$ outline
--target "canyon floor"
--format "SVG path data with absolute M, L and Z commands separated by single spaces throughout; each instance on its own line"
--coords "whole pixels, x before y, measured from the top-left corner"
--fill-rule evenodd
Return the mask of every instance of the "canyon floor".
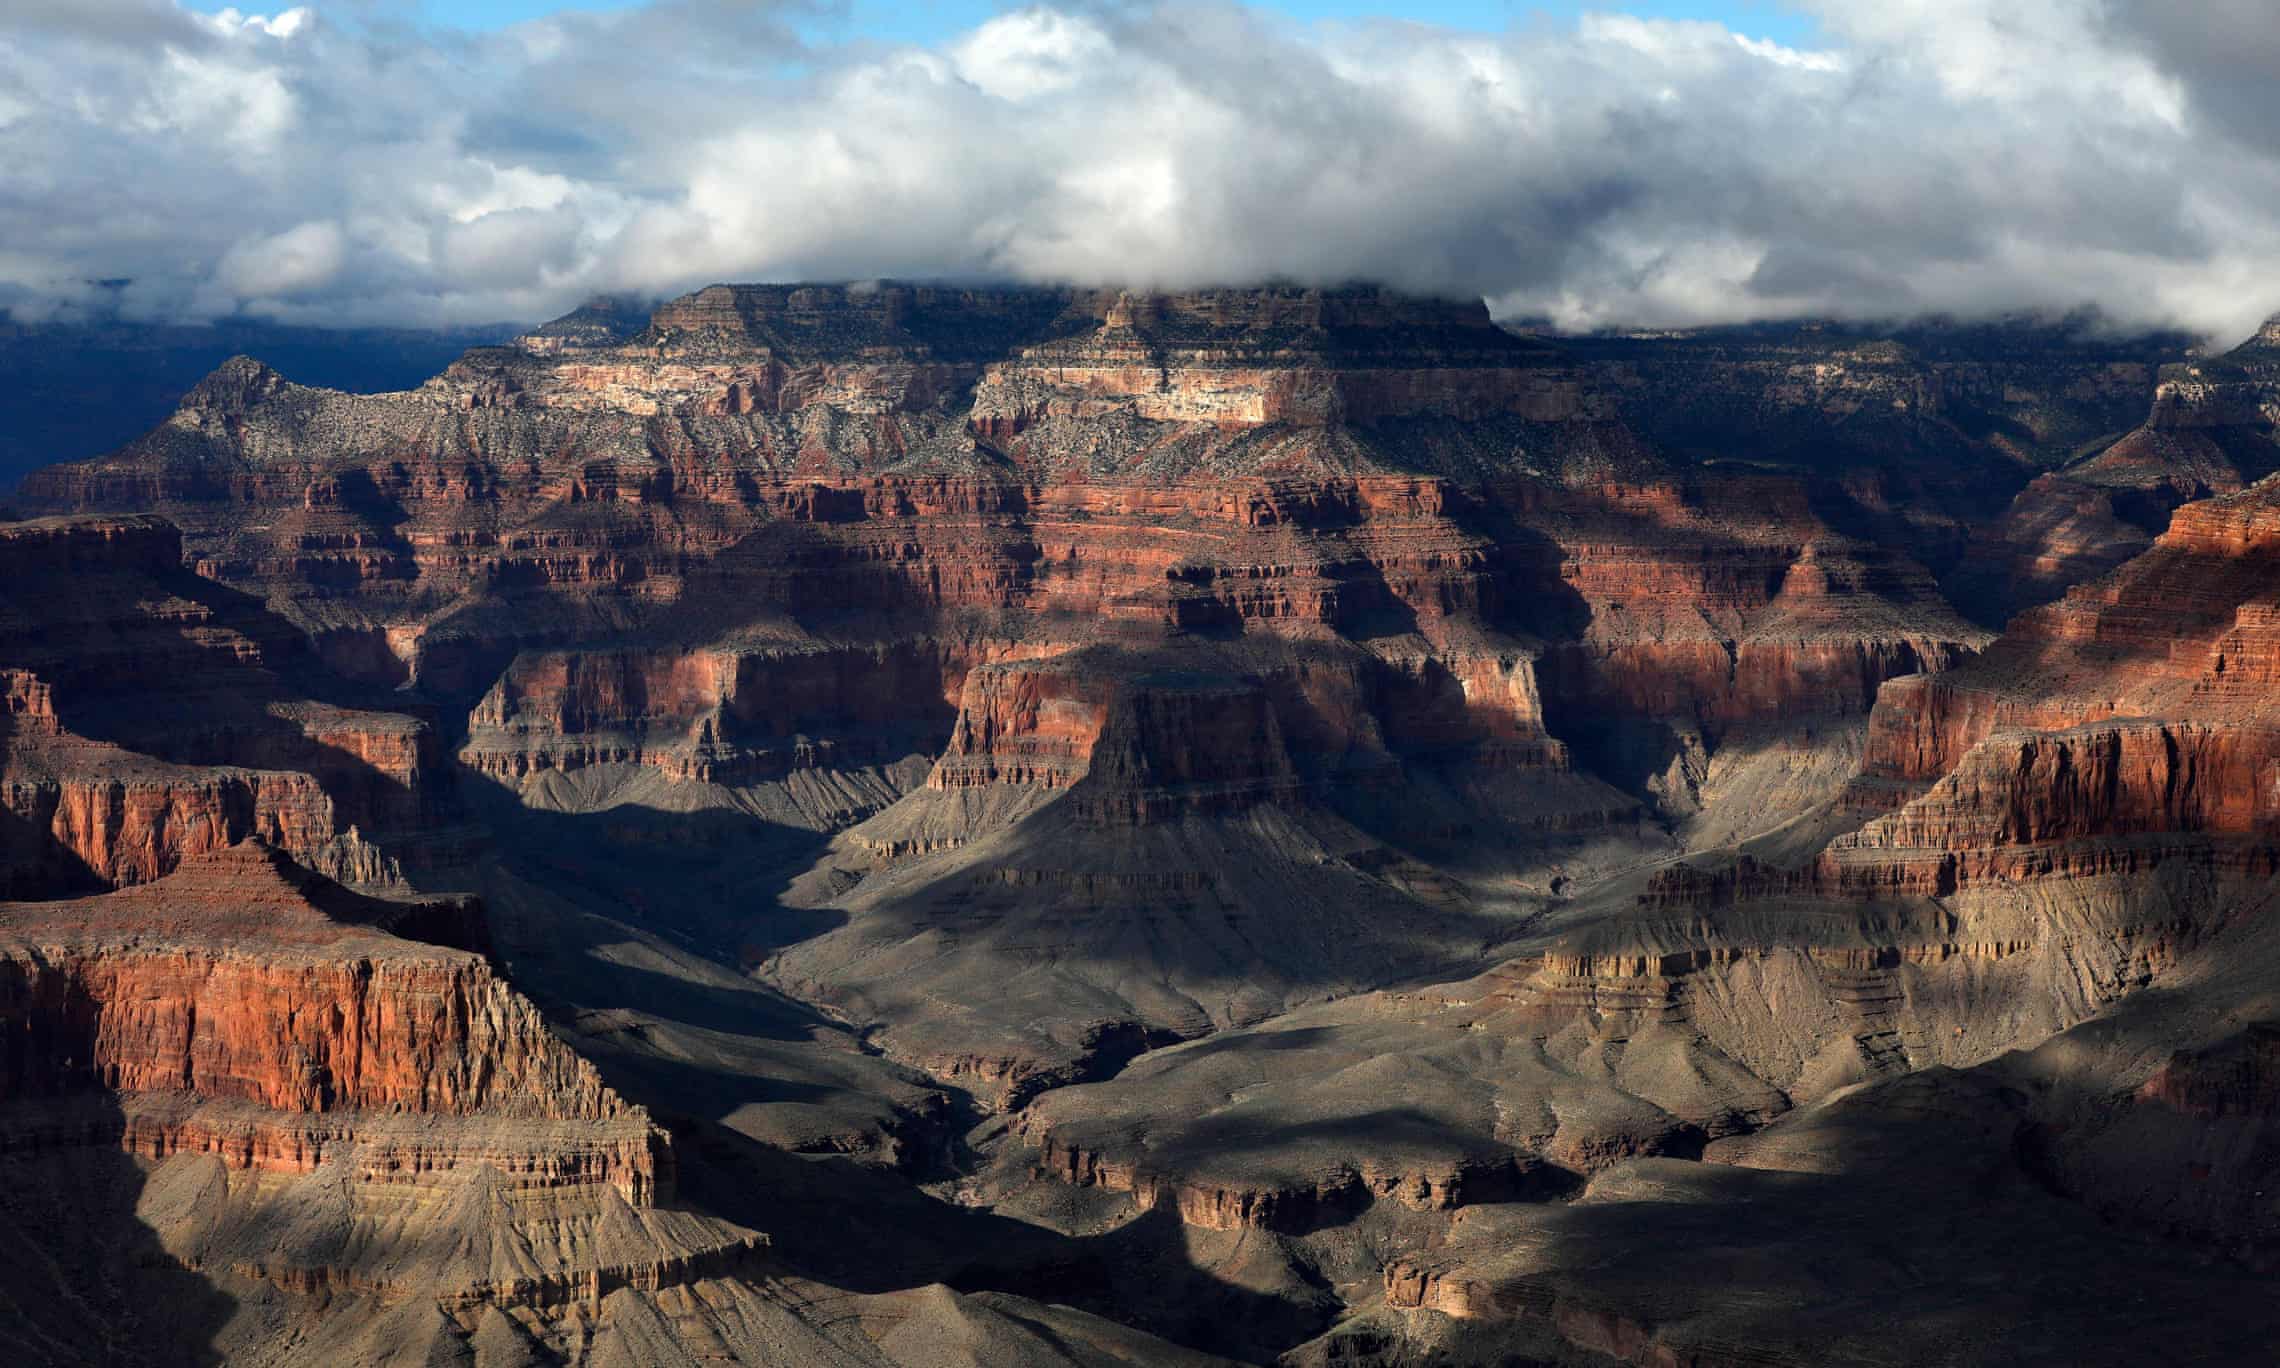
M 2256 1363 L 2270 1361 L 2280 1210 L 2280 490 L 2280 324 L 2226 355 L 2069 324 L 1758 327 L 1642 337 L 1547 338 L 1496 325 L 1481 307 L 1359 289 L 1157 293 L 719 285 L 650 310 L 601 301 L 397 393 L 321 390 L 240 356 L 200 381 L 169 420 L 110 456 L 36 471 L 0 519 L 0 1231 L 0 1353 L 23 1363 L 1574 1366 Z

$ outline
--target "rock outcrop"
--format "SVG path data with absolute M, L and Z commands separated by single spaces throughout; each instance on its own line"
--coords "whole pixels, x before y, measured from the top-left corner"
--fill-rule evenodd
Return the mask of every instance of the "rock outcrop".
M 397 906 L 329 889 L 364 926 L 326 917 L 310 900 L 312 879 L 265 847 L 249 842 L 192 861 L 159 883 L 82 900 L 10 905 L 10 1060 L 0 1082 L 9 1100 L 96 1087 L 119 1093 L 173 1092 L 293 1114 L 357 1110 L 606 1121 L 633 1114 L 604 1089 L 596 1075 L 548 1035 L 535 1012 L 493 977 L 479 956 L 395 942 L 377 932 L 387 921 L 457 923 L 462 938 L 480 938 L 480 917 L 468 908 Z M 655 1171 L 644 1154 L 622 1181 L 636 1195 L 654 1186 Z
M 482 942 L 481 912 L 468 903 L 382 901 L 354 894 L 251 842 L 190 860 L 158 882 L 79 900 L 0 905 L 0 1167 L 23 1182 L 94 1147 L 124 1152 L 164 1205 L 157 1232 L 174 1258 L 214 1279 L 269 1285 L 272 1295 L 423 1302 L 470 1329 L 487 1310 L 531 1314 L 537 1327 L 622 1285 L 653 1291 L 737 1268 L 764 1242 L 751 1231 L 659 1208 L 674 1175 L 666 1135 L 557 1039 L 479 953 L 393 935 L 394 930 Z
M 2275 622 L 2268 582 L 2276 549 L 2275 487 L 2261 485 L 2238 494 L 2183 507 L 2152 549 L 2106 578 L 2021 617 L 1982 658 L 1955 673 L 1889 684 L 1872 717 L 1856 802 L 1872 810 L 1907 803 L 1840 844 L 1842 854 L 1873 850 L 1894 859 L 1933 853 L 1947 855 L 1948 880 L 2001 873 L 2002 863 L 1978 869 L 1967 853 L 2105 841 L 2104 849 L 2157 834 L 2269 838 L 2272 782 L 2280 763 L 2264 680 L 2274 669 Z
M 517 657 L 470 714 L 462 763 L 489 777 L 519 783 L 538 773 L 630 764 L 657 768 L 676 780 L 731 786 L 781 778 L 793 771 L 898 758 L 912 745 L 937 736 L 948 708 L 943 695 L 961 662 L 923 639 L 866 646 L 808 642 L 645 651 L 637 649 L 531 652 Z
M 149 882 L 189 859 L 256 836 L 305 863 L 357 883 L 394 878 L 389 856 L 366 838 L 404 839 L 413 847 L 442 821 L 435 797 L 441 767 L 431 728 L 417 717 L 323 702 L 300 692 L 289 673 L 308 663 L 306 645 L 277 619 L 183 571 L 177 530 L 156 518 L 54 520 L 0 526 L 6 588 L 0 596 L 0 841 L 0 888 L 20 897 Z

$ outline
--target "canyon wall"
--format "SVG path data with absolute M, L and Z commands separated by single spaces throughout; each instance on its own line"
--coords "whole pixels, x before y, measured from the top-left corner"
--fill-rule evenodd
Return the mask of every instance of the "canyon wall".
M 2065 1089 L 1983 1072 L 2203 970 L 2273 868 L 2274 727 L 2267 384 L 2253 357 L 2185 361 L 2170 343 L 2051 328 L 1717 330 L 1668 338 L 1522 337 L 1477 305 L 1349 290 L 977 290 L 716 285 L 652 312 L 598 304 L 393 395 L 315 390 L 241 357 L 126 450 L 35 475 L 20 502 L 64 517 L 0 526 L 0 811 L 0 1022 L 0 1131 L 25 1164 L 122 1147 L 168 1196 L 154 1227 L 185 1266 L 304 1294 L 432 1306 L 462 1331 L 505 1309 L 567 1361 L 617 1291 L 721 1338 L 761 1282 L 751 1228 L 670 1203 L 675 1155 L 635 1095 L 699 1144 L 707 1201 L 758 1219 L 751 1179 L 877 1201 L 880 1153 L 978 1205 L 1073 1234 L 1026 1292 L 1087 1263 L 1169 1249 L 1277 1283 L 1249 1309 L 1343 1308 L 1291 1363 L 1607 1355 L 1644 1362 L 1805 1361 L 1737 1311 L 1732 1342 L 1599 1270 L 1631 1210 L 1703 1222 L 1793 1200 L 1781 1176 L 1890 1178 L 1897 1160 L 1824 1130 L 1848 1117 L 1963 1116 L 2052 1203 L 2097 1184 L 2139 1132 L 2255 1110 L 2254 1067 L 2182 1031 L 2165 1074 L 2101 1058 L 2085 1077 L 2127 1080 L 2127 1107 L 2085 1102 L 2076 1139 L 2028 1144 Z M 325 1234 L 270 1258 L 243 1234 L 308 1209 Z M 2180 1229 L 2240 1231 L 2155 1183 L 2126 1212 L 2190 1210 Z M 962 1288 L 1009 1276 L 972 1257 L 927 1266 Z M 1941 1237 L 1906 1220 L 1901 1260 L 1938 1267 Z M 1766 1306 L 1820 1303 L 1752 1262 Z M 1879 1276 L 1847 1264 L 1829 1280 L 1857 1301 Z M 776 1172 L 779 1144 L 840 1157 Z M 260 1177 L 216 1196 L 198 1166 Z M 1744 1218 L 1740 1245 L 1794 1252 Z M 482 886 L 490 911 L 431 894 Z

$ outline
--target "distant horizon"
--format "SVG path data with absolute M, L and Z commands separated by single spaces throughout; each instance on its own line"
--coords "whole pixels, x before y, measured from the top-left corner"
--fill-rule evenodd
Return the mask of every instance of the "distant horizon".
M 854 287 L 964 289 L 1078 294 L 1126 291 L 1153 296 L 1266 291 L 1379 291 L 1405 298 L 1485 306 L 1496 324 L 1536 335 L 1567 338 L 1677 336 L 1732 330 L 1839 328 L 1864 332 L 1996 328 L 2056 328 L 2096 336 L 2191 336 L 2189 329 L 2130 325 L 2108 318 L 2093 301 L 2069 307 L 2049 306 L 1978 315 L 1932 311 L 1908 314 L 1799 314 L 1680 325 L 1633 324 L 1611 321 L 1587 328 L 1568 328 L 1551 316 L 1500 313 L 1487 297 L 1410 291 L 1365 278 L 1324 284 L 1268 279 L 1256 283 L 1155 287 L 1110 283 L 1055 283 L 986 278 L 859 277 L 716 281 L 669 293 L 599 292 L 543 316 L 436 325 L 281 320 L 248 314 L 181 320 L 134 318 L 115 314 L 32 320 L 16 319 L 0 304 L 0 322 L 23 328 L 121 327 L 178 330 L 270 330 L 279 333 L 398 335 L 439 338 L 489 334 L 513 337 L 605 303 L 628 305 L 646 312 L 710 289 L 850 289 Z M 2220 353 L 2250 339 L 2275 319 L 2267 318 L 2231 340 L 2199 339 L 2211 352 Z

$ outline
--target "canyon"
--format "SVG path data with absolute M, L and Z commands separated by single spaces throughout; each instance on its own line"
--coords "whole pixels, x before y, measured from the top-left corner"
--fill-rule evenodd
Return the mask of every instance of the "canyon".
M 1072 290 L 885 284 L 714 286 L 652 308 L 603 300 L 389 394 L 315 388 L 240 356 L 193 385 L 169 419 L 112 454 L 34 471 L 0 530 L 0 1224 L 34 1257 L 0 1277 L 1 1341 L 22 1361 L 1180 1365 L 2143 1363 L 2254 1361 L 2271 1336 L 2279 945 L 2267 904 L 2280 861 L 2280 484 L 2280 330 L 2221 355 L 2079 323 L 1770 326 L 1574 339 L 1498 324 L 1483 306 L 1370 289 Z

